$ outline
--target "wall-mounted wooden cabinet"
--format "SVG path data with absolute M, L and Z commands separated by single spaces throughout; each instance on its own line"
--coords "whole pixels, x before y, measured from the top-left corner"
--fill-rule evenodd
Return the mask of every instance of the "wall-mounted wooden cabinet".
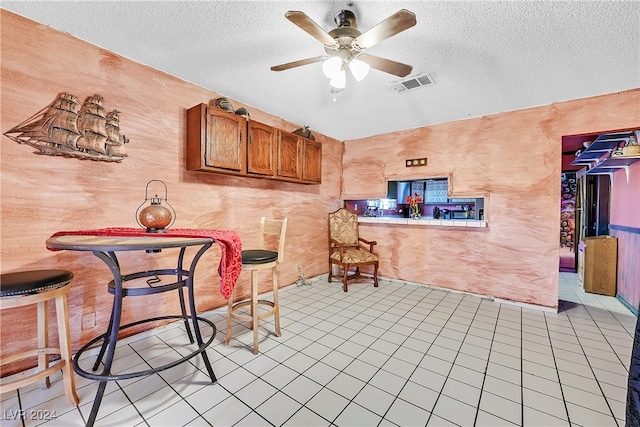
M 246 173 L 246 141 L 247 121 L 245 117 L 207 106 L 206 104 L 201 104 L 188 110 L 187 115 L 187 169 L 221 173 L 242 174 Z
M 284 131 L 280 131 L 279 134 L 277 150 L 277 176 L 298 179 L 302 179 L 302 149 L 304 142 L 304 138 L 292 133 Z
M 227 111 L 205 104 L 201 104 L 190 108 L 187 112 L 187 169 L 192 170 L 279 180 L 309 184 L 321 184 L 322 166 L 322 147 L 320 143 L 286 131 L 275 128 Z
M 275 170 L 274 153 L 276 146 L 276 139 L 277 137 L 276 130 L 270 126 L 252 120 L 248 120 L 248 134 L 247 154 L 247 173 L 268 176 L 274 176 Z
M 303 153 L 303 159 L 302 176 L 303 180 L 321 184 L 322 166 L 322 147 L 320 143 L 313 140 L 302 138 L 304 140 Z

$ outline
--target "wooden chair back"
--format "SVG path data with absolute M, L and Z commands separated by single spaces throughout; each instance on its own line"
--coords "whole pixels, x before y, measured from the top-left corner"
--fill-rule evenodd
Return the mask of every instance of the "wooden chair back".
M 278 263 L 284 262 L 284 252 L 287 223 L 288 219 L 286 218 L 279 220 L 267 219 L 262 216 L 261 221 L 259 239 L 259 249 L 270 249 L 266 246 L 275 246 L 278 248 L 271 248 L 278 252 Z M 269 236 L 275 237 L 271 240 Z M 275 240 L 275 242 L 271 241 Z
M 359 246 L 359 236 L 357 215 L 350 212 L 346 208 L 341 208 L 336 211 L 329 214 L 329 229 L 330 245 L 332 239 L 347 246 Z

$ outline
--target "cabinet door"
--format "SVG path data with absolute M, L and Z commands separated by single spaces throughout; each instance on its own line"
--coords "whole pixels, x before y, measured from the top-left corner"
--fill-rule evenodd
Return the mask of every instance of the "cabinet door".
M 275 151 L 275 133 L 273 127 L 260 123 L 249 120 L 248 131 L 247 160 L 247 172 L 253 174 L 257 174 L 269 176 L 273 176 L 275 171 L 274 153 Z
M 304 142 L 303 167 L 302 176 L 303 180 L 316 183 L 321 183 L 322 169 L 322 147 L 320 143 L 309 139 L 303 138 Z
M 204 104 L 200 104 L 188 110 L 187 115 L 187 169 L 192 170 L 217 171 L 227 173 L 243 173 L 246 169 L 245 163 L 246 149 L 246 118 Z
M 301 166 L 302 163 L 300 154 L 301 152 L 302 139 L 297 135 L 284 131 L 280 131 L 278 140 L 277 161 L 277 176 L 300 179 L 302 177 Z

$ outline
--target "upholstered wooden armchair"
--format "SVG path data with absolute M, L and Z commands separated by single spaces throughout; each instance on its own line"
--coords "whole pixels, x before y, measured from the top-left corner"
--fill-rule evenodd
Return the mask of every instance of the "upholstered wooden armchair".
M 333 277 L 342 277 L 343 289 L 346 293 L 348 281 L 360 277 L 360 268 L 366 266 L 373 266 L 373 275 L 374 287 L 378 286 L 377 274 L 379 261 L 373 250 L 377 242 L 373 241 L 368 241 L 359 237 L 358 222 L 357 215 L 349 212 L 346 208 L 341 208 L 336 211 L 329 214 L 329 244 L 330 248 L 328 281 L 331 282 Z M 338 265 L 338 273 L 342 270 L 341 274 L 333 274 L 333 266 Z M 349 269 L 355 267 L 355 272 L 349 275 Z M 361 243 L 369 246 L 366 249 Z

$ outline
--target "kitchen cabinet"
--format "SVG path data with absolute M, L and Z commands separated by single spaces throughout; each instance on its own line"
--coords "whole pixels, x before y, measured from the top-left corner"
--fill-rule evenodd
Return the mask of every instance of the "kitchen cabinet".
M 304 142 L 302 137 L 292 133 L 284 131 L 279 131 L 279 135 L 277 143 L 277 168 L 276 172 L 278 177 L 301 179 L 302 177 L 302 150 L 301 148 Z
M 271 179 L 306 184 L 320 184 L 322 173 L 322 147 L 321 143 L 281 129 L 276 128 L 206 104 L 200 104 L 187 110 L 187 170 L 236 175 L 255 178 Z
M 247 154 L 247 173 L 269 176 L 273 176 L 275 173 L 274 153 L 276 148 L 276 138 L 275 129 L 270 126 L 252 120 L 248 120 L 248 134 Z
M 322 147 L 320 143 L 306 138 L 302 138 L 303 142 L 302 171 L 302 179 L 307 182 L 321 184 L 322 170 Z
M 205 104 L 201 104 L 187 110 L 187 169 L 222 173 L 237 174 L 246 172 L 246 118 Z

